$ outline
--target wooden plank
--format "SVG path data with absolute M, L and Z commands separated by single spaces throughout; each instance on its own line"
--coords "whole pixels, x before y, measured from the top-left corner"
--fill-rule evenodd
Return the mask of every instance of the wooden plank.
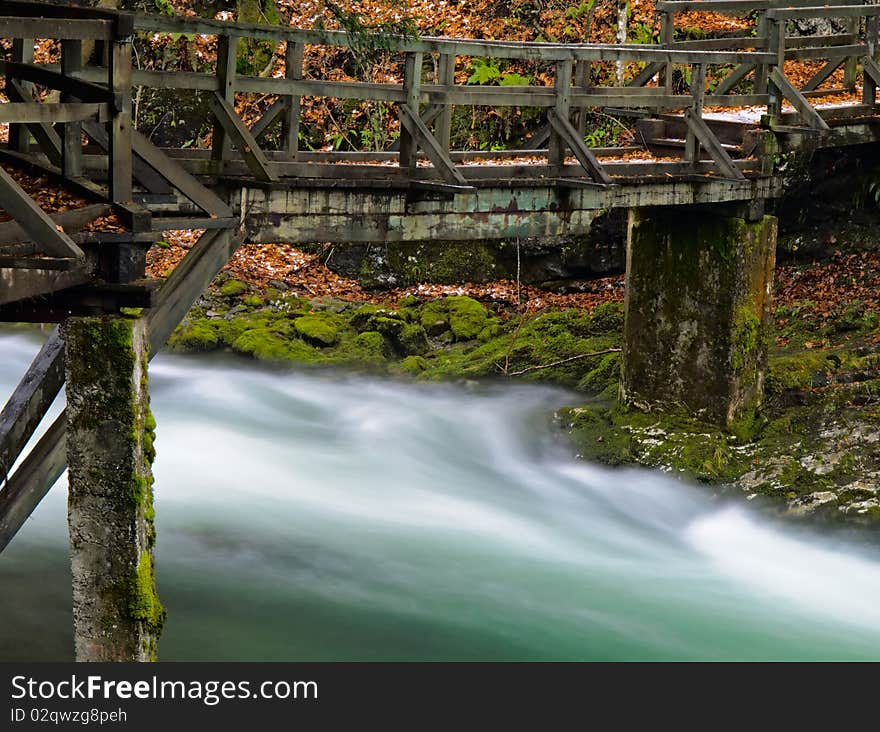
M 865 54 L 866 48 L 864 44 L 852 44 L 854 45 L 842 46 L 816 47 L 793 49 L 786 48 L 785 55 L 785 60 L 792 60 L 827 59 L 857 57 Z
M 75 123 L 91 119 L 107 120 L 111 114 L 109 105 L 101 103 L 62 103 L 16 102 L 0 104 L 0 123 L 37 124 L 45 125 Z
M 44 38 L 62 40 L 83 40 L 110 39 L 113 35 L 113 22 L 105 20 L 93 20 L 66 18 L 60 19 L 15 17 L 3 14 L 0 18 L 0 27 L 4 38 Z
M 840 67 L 844 60 L 843 58 L 831 59 L 809 79 L 802 89 L 802 91 L 811 91 L 815 90 L 826 80 Z
M 210 215 L 220 217 L 230 217 L 232 213 L 228 205 L 177 163 L 162 152 L 137 131 L 133 131 L 132 142 L 134 153 L 150 166 L 175 188 Z
M 133 198 L 132 121 L 132 105 L 131 96 L 132 74 L 131 61 L 132 47 L 131 42 L 114 40 L 110 45 L 109 84 L 116 108 L 114 116 L 108 126 L 109 146 L 109 197 L 113 203 L 131 203 Z
M 723 146 L 702 118 L 693 110 L 687 110 L 684 116 L 688 126 L 704 149 L 708 152 L 725 177 L 744 181 L 745 176 L 735 164 Z
M 770 73 L 770 79 L 784 97 L 789 100 L 798 112 L 805 124 L 814 129 L 825 131 L 831 129 L 809 102 L 778 69 L 774 68 Z
M 12 44 L 12 60 L 21 63 L 33 63 L 34 57 L 34 37 L 15 37 Z M 29 152 L 29 131 L 25 126 L 13 124 L 9 127 L 8 148 L 23 153 Z M 6 83 L 8 101 L 17 102 L 33 101 L 32 88 L 30 84 L 19 85 L 19 99 L 9 94 L 9 86 L 16 84 L 15 80 L 7 78 Z
M 286 110 L 288 105 L 288 98 L 278 98 L 272 103 L 258 120 L 250 126 L 249 131 L 255 140 L 259 140 L 262 135 L 265 134 Z
M 269 163 L 250 131 L 235 111 L 231 104 L 220 94 L 216 91 L 211 99 L 211 108 L 215 118 L 224 129 L 230 141 L 236 144 L 250 170 L 257 179 L 266 182 L 277 181 L 277 177 L 272 171 Z
M 690 109 L 686 111 L 691 113 L 692 117 L 702 118 L 704 100 L 705 96 L 705 82 L 706 68 L 701 64 L 694 64 L 691 68 L 691 91 L 693 99 Z M 685 153 L 684 158 L 691 163 L 695 163 L 699 160 L 700 154 L 699 145 L 701 140 L 689 123 L 686 138 Z
M 27 130 L 21 137 L 26 137 L 28 132 L 34 137 L 41 150 L 52 164 L 61 167 L 61 138 L 50 123 L 32 123 L 27 125 Z M 11 102 L 26 103 L 33 100 L 29 88 L 23 84 L 7 77 L 5 89 L 7 96 Z M 11 136 L 10 150 L 27 153 L 30 148 L 21 149 L 21 144 L 17 144 Z M 13 124 L 10 129 L 10 135 L 17 126 Z
M 880 85 L 880 65 L 873 59 L 867 56 L 862 58 L 862 65 L 866 76 L 876 85 Z
M 570 120 L 571 106 L 573 65 L 571 61 L 558 61 L 556 67 L 554 93 L 554 113 L 560 119 Z M 552 168 L 561 169 L 564 163 L 566 146 L 564 136 L 560 134 L 558 125 L 554 125 L 551 120 L 550 124 L 551 132 L 548 144 L 548 163 Z
M 7 546 L 54 484 L 60 479 L 66 468 L 66 416 L 63 411 L 0 491 L 0 553 Z
M 0 268 L 0 305 L 6 304 L 41 296 L 80 285 L 84 284 L 92 278 L 82 265 L 66 270 L 49 267 L 45 269 Z
M 449 108 L 445 105 L 437 104 L 430 104 L 420 115 L 422 122 L 427 126 L 433 123 L 442 114 L 443 110 Z M 400 142 L 399 138 L 390 145 L 385 150 L 367 154 L 380 155 L 386 155 L 391 152 L 397 151 L 399 154 Z M 308 159 L 308 153 L 302 153 L 298 159 L 304 160 Z M 388 157 L 384 157 L 381 159 L 393 159 Z M 446 149 L 449 149 L 447 144 Z
M 216 78 L 217 92 L 234 110 L 236 77 L 237 52 L 239 40 L 238 36 L 222 35 L 217 38 Z M 212 140 L 212 159 L 218 174 L 222 173 L 224 162 L 231 148 L 231 143 L 228 137 L 226 126 L 215 115 Z
M 50 214 L 48 216 L 56 227 L 62 227 L 68 234 L 81 228 L 94 219 L 104 216 L 111 212 L 112 208 L 109 204 L 93 204 L 80 209 Z M 31 236 L 23 230 L 20 224 L 14 221 L 0 222 L 0 247 L 9 244 L 22 243 L 32 241 Z
M 61 150 L 62 154 L 61 169 L 65 177 L 78 177 L 82 175 L 82 124 L 78 121 L 57 119 L 56 122 L 62 122 L 61 135 Z M 61 40 L 61 64 L 62 74 L 67 77 L 74 77 L 82 69 L 82 40 Z M 68 92 L 61 92 L 61 103 L 69 103 L 76 100 Z
M 281 148 L 289 157 L 295 157 L 298 151 L 301 114 L 301 97 L 297 95 L 288 95 L 285 99 L 285 113 L 282 119 L 282 141 Z M 285 78 L 292 80 L 301 80 L 303 76 L 303 66 L 304 44 L 288 40 L 285 55 Z
M 19 63 L 0 59 L 0 74 L 64 92 L 86 103 L 113 103 L 112 95 L 107 89 L 97 84 L 87 81 L 64 76 L 61 72 L 52 70 L 31 64 Z
M 646 65 L 642 71 L 628 83 L 628 86 L 635 87 L 642 87 L 664 70 L 665 64 L 658 62 L 653 62 Z
M 440 146 L 420 117 L 414 115 L 408 105 L 400 108 L 400 120 L 413 140 L 414 145 L 419 145 L 426 153 L 437 171 L 446 183 L 463 186 L 467 185 L 466 181 L 448 156 L 448 152 Z
M 3 168 L 0 168 L 0 206 L 19 223 L 21 227 L 45 254 L 61 257 L 69 257 L 80 258 L 84 256 L 83 252 L 63 231 L 59 231 L 56 225 L 52 220 Z
M 440 146 L 445 150 L 449 150 L 451 145 L 451 127 L 453 107 L 447 98 L 442 105 L 434 105 L 432 109 L 438 109 L 435 128 L 435 135 Z M 438 80 L 441 86 L 451 89 L 455 84 L 455 77 L 456 57 L 452 54 L 442 54 L 439 59 Z
M 133 157 L 132 164 L 134 179 L 149 192 L 155 194 L 166 194 L 171 192 L 171 188 L 164 179 L 141 160 Z M 110 149 L 109 136 L 104 126 L 96 123 L 87 121 L 83 125 L 84 130 L 91 140 L 107 153 Z
M 56 327 L 36 356 L 22 379 L 0 413 L 0 476 L 6 477 L 64 384 L 64 371 L 63 360 L 64 344 Z
M 768 17 L 780 20 L 816 18 L 834 18 L 868 17 L 880 14 L 880 6 L 859 5 L 855 6 L 836 5 L 814 6 L 798 8 L 772 8 L 767 11 Z
M 867 49 L 866 53 L 862 60 L 863 70 L 863 89 L 862 98 L 863 104 L 873 106 L 876 102 L 876 92 L 878 84 L 876 79 L 872 77 L 868 71 L 864 69 L 864 60 L 876 61 L 878 52 L 878 46 L 880 46 L 880 19 L 876 16 L 870 18 L 866 19 L 865 38 Z
M 737 67 L 721 81 L 714 91 L 707 96 L 713 97 L 717 95 L 719 96 L 727 94 L 752 72 L 756 69 L 756 64 L 742 64 Z
M 552 126 L 556 132 L 573 153 L 580 163 L 593 179 L 597 183 L 608 185 L 613 183 L 613 179 L 606 173 L 596 157 L 587 147 L 575 128 L 566 117 L 562 117 L 554 110 L 550 110 L 548 117 Z
M 410 53 L 405 56 L 404 73 L 404 101 L 400 108 L 399 116 L 402 127 L 399 139 L 400 147 L 399 165 L 402 169 L 413 171 L 416 166 L 417 140 L 411 129 L 411 121 L 420 118 L 421 80 L 423 56 L 421 53 Z M 409 111 L 409 116 L 404 113 L 405 109 Z
M 233 217 L 221 218 L 189 217 L 168 217 L 154 216 L 151 221 L 151 230 L 155 232 L 205 229 L 203 230 L 229 228 L 237 226 L 240 222 L 238 218 Z

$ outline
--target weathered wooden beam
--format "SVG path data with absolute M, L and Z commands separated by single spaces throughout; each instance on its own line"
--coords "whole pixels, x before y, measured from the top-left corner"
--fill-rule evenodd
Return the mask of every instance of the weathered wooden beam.
M 756 64 L 741 64 L 725 77 L 722 80 L 713 92 L 709 96 L 723 95 L 727 94 L 732 90 L 756 68 Z
M 32 135 L 42 151 L 53 165 L 61 167 L 61 138 L 50 123 L 29 123 L 24 131 L 17 125 L 10 125 L 10 149 L 25 154 L 30 150 L 28 146 L 23 147 L 22 139 L 27 137 L 27 132 Z M 34 101 L 29 88 L 16 80 L 7 77 L 5 89 L 7 96 L 12 103 L 28 103 Z M 13 135 L 13 131 L 17 131 L 18 139 Z
M 266 182 L 277 180 L 277 176 L 273 172 L 269 162 L 260 148 L 250 131 L 238 115 L 232 105 L 219 93 L 215 92 L 211 99 L 211 108 L 215 118 L 223 128 L 230 140 L 236 144 L 253 175 L 259 180 Z
M 405 58 L 404 69 L 404 102 L 400 108 L 399 116 L 402 127 L 399 139 L 400 147 L 399 165 L 402 170 L 413 172 L 416 166 L 417 156 L 417 141 L 405 119 L 404 109 L 410 113 L 406 116 L 408 120 L 420 119 L 421 81 L 423 57 L 422 53 L 408 53 Z
M 52 220 L 3 168 L 0 168 L 0 206 L 16 220 L 21 227 L 38 246 L 42 252 L 52 256 L 82 258 L 84 253 L 63 231 L 59 231 Z
M 251 134 L 255 140 L 259 140 L 261 136 L 267 132 L 274 123 L 278 121 L 282 114 L 286 111 L 288 104 L 287 98 L 281 97 L 271 104 L 263 114 L 249 129 Z
M 34 57 L 34 37 L 14 37 L 12 45 L 12 60 L 21 63 L 33 63 Z M 10 149 L 23 153 L 29 153 L 29 130 L 24 126 L 12 124 L 9 129 L 8 144 Z M 7 78 L 7 96 L 11 102 L 18 102 L 33 101 L 32 89 L 29 84 L 19 86 L 19 98 L 14 98 L 14 91 L 10 96 L 8 87 L 16 81 Z
M 451 129 L 453 106 L 447 99 L 445 103 L 432 105 L 427 112 L 425 119 L 428 125 L 427 115 L 431 114 L 436 110 L 435 136 L 440 146 L 445 150 L 449 150 L 451 145 Z M 452 89 L 455 84 L 456 55 L 452 54 L 441 54 L 439 58 L 438 73 L 438 81 L 441 86 Z
M 867 77 L 876 85 L 880 85 L 880 64 L 872 58 L 866 56 L 861 59 L 862 63 L 863 69 Z
M 50 214 L 48 216 L 56 227 L 60 227 L 67 232 L 80 229 L 92 220 L 106 215 L 112 211 L 112 207 L 108 204 L 94 204 L 78 209 Z M 0 252 L 9 244 L 23 243 L 32 241 L 31 235 L 26 232 L 17 221 L 0 222 Z
M 661 62 L 652 62 L 645 65 L 645 68 L 628 83 L 627 86 L 636 87 L 642 87 L 663 71 L 665 67 L 665 64 Z
M 110 45 L 109 87 L 114 99 L 115 115 L 108 125 L 109 146 L 109 197 L 113 203 L 130 203 L 133 195 L 132 114 L 131 87 L 132 83 L 132 67 L 131 63 L 132 45 L 129 39 L 114 39 Z
M 738 168 L 716 136 L 701 117 L 693 110 L 686 110 L 684 117 L 688 127 L 702 146 L 710 155 L 725 177 L 744 181 L 745 176 Z
M 837 70 L 844 61 L 843 57 L 830 60 L 809 79 L 803 87 L 801 91 L 814 91 Z
M 835 5 L 813 6 L 797 8 L 786 7 L 780 8 L 770 8 L 767 12 L 768 17 L 780 20 L 816 18 L 837 18 L 868 17 L 880 14 L 880 6 L 858 5 L 852 6 L 836 4 Z
M 573 70 L 573 63 L 569 61 L 560 61 L 556 63 L 554 88 L 553 89 L 554 110 L 558 118 L 570 119 L 571 111 L 571 89 Z M 565 140 L 551 121 L 550 128 L 551 132 L 548 143 L 548 164 L 555 169 L 560 170 L 564 165 L 566 145 Z
M 19 267 L 0 268 L 0 306 L 60 291 L 83 284 L 89 280 L 91 276 L 83 264 L 65 270 L 52 266 L 42 269 L 33 268 L 29 269 L 23 269 Z
M 98 84 L 83 80 L 65 76 L 63 73 L 31 64 L 8 61 L 0 59 L 0 74 L 64 92 L 86 103 L 104 103 L 113 102 L 112 96 L 108 89 Z
M 75 123 L 90 119 L 97 119 L 106 120 L 110 114 L 109 105 L 101 103 L 49 103 L 26 102 L 22 103 L 9 103 L 0 105 L 0 123 L 35 124 L 49 125 L 58 123 L 62 124 Z
M 82 126 L 80 121 L 58 119 L 57 122 L 61 122 L 61 149 L 62 155 L 61 168 L 65 177 L 78 177 L 82 175 Z M 61 64 L 62 74 L 66 77 L 75 76 L 82 68 L 82 40 L 67 39 L 61 41 Z M 61 103 L 67 103 L 77 101 L 68 92 L 61 92 Z
M 138 158 L 133 158 L 132 163 L 134 179 L 150 193 L 159 194 L 165 194 L 170 193 L 172 189 L 162 176 L 157 173 L 149 166 Z M 105 127 L 95 122 L 88 121 L 83 124 L 84 130 L 91 140 L 106 152 L 110 152 L 110 139 Z
M 448 151 L 442 148 L 420 117 L 413 113 L 408 106 L 402 106 L 399 111 L 401 124 L 408 132 L 414 143 L 423 149 L 439 174 L 445 182 L 456 185 L 467 186 L 466 181 L 448 155 Z
M 140 133 L 133 131 L 132 138 L 132 145 L 134 153 L 150 166 L 175 188 L 210 215 L 221 217 L 228 217 L 232 215 L 231 209 L 214 193 L 203 185 L 192 175 L 156 147 Z
M 691 92 L 693 100 L 689 110 L 693 117 L 701 119 L 705 95 L 705 80 L 706 68 L 701 64 L 694 64 L 691 68 Z M 700 158 L 700 139 L 695 133 L 692 127 L 688 124 L 684 157 L 692 164 L 696 164 Z
M 571 150 L 580 163 L 589 174 L 595 182 L 607 185 L 613 184 L 613 180 L 604 170 L 596 157 L 587 147 L 584 142 L 568 119 L 560 116 L 555 110 L 550 110 L 548 117 L 553 128 L 563 141 Z
M 62 40 L 80 40 L 111 39 L 113 32 L 113 24 L 109 21 L 66 18 L 61 19 L 43 18 L 27 18 L 4 15 L 0 17 L 0 27 L 5 38 L 48 38 Z
M 7 475 L 60 391 L 64 381 L 63 366 L 63 343 L 56 327 L 36 356 L 19 384 L 0 413 L 0 485 Z
M 228 104 L 234 108 L 235 98 L 237 52 L 239 40 L 238 36 L 227 35 L 220 35 L 217 40 L 216 76 L 216 86 L 215 93 L 219 93 Z M 215 115 L 212 140 L 212 156 L 217 174 L 222 173 L 224 162 L 231 147 L 226 128 Z
M 301 97 L 297 95 L 290 95 L 285 98 L 285 113 L 282 119 L 282 142 L 281 149 L 293 158 L 296 154 L 299 147 L 300 120 L 301 108 Z M 303 76 L 303 66 L 304 44 L 289 40 L 286 45 L 285 60 L 285 78 L 293 80 L 301 80 Z
M 769 78 L 783 96 L 790 101 L 797 111 L 805 124 L 812 128 L 823 131 L 831 129 L 817 111 L 811 106 L 809 102 L 791 83 L 781 72 L 777 67 L 770 72 Z

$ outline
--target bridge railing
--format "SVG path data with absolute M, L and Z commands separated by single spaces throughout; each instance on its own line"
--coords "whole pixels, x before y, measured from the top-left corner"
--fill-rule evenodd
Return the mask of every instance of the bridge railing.
M 268 183 L 285 176 L 330 178 L 435 179 L 450 187 L 464 187 L 478 172 L 458 164 L 465 153 L 449 149 L 453 105 L 544 108 L 548 113 L 547 149 L 493 153 L 497 157 L 545 155 L 545 166 L 529 166 L 529 174 L 560 178 L 585 174 L 599 185 L 612 182 L 612 174 L 584 142 L 583 110 L 602 107 L 646 116 L 679 111 L 687 129 L 682 162 L 692 171 L 702 172 L 705 153 L 724 177 L 742 178 L 743 161 L 734 161 L 704 118 L 704 108 L 766 107 L 769 124 L 781 127 L 783 98 L 792 102 L 803 124 L 820 130 L 827 126 L 807 98 L 815 89 L 799 89 L 784 75 L 786 59 L 826 59 L 826 64 L 806 86 L 818 87 L 840 66 L 860 62 L 864 71 L 864 103 L 873 108 L 880 69 L 876 63 L 878 7 L 841 0 L 841 5 L 813 7 L 800 0 L 663 0 L 658 4 L 663 20 L 661 44 L 563 44 L 430 38 L 384 37 L 382 46 L 401 60 L 404 71 L 400 84 L 315 78 L 303 67 L 306 45 L 353 49 L 358 40 L 343 31 L 301 29 L 194 19 L 86 10 L 0 0 L 0 13 L 8 14 L 0 35 L 11 38 L 23 61 L 5 63 L 7 79 L 14 83 L 36 78 L 37 72 L 62 79 L 70 96 L 90 85 L 110 92 L 115 107 L 103 117 L 88 120 L 93 141 L 100 137 L 100 123 L 110 118 L 109 157 L 82 153 L 75 122 L 53 116 L 40 134 L 51 142 L 52 122 L 62 122 L 65 142 L 57 146 L 62 165 L 74 175 L 79 165 L 108 172 L 113 201 L 131 200 L 131 174 L 141 182 L 161 159 L 135 151 L 135 171 L 132 167 L 131 102 L 132 86 L 208 93 L 214 131 L 211 150 L 169 150 L 165 152 L 191 173 L 214 176 L 247 175 Z M 397 106 L 401 130 L 398 150 L 373 153 L 318 153 L 298 149 L 302 97 L 388 102 Z M 131 68 L 132 33 L 198 35 L 216 38 L 217 60 L 212 72 Z M 492 86 L 455 83 L 456 64 L 463 56 L 541 62 L 553 68 L 553 85 Z M 675 14 L 690 10 L 759 14 L 755 35 L 693 41 L 675 41 Z M 111 23 L 112 38 L 98 38 L 104 52 L 91 55 L 96 65 L 77 64 L 75 44 L 85 39 L 66 39 L 61 22 L 48 23 L 41 31 L 13 19 L 10 7 L 32 17 L 50 7 L 49 18 Z M 278 54 L 283 47 L 284 73 L 279 79 L 237 73 L 238 46 L 249 39 L 270 43 Z M 848 32 L 799 38 L 786 35 L 786 22 L 795 17 L 843 18 Z M 625 87 L 593 85 L 591 67 L 609 62 L 638 63 L 643 70 Z M 24 61 L 33 36 L 62 38 L 61 67 L 37 67 Z M 236 112 L 236 94 L 259 94 L 277 98 L 258 121 L 248 127 Z M 280 148 L 272 151 L 261 140 L 273 124 L 281 124 Z M 332 166 L 343 157 L 345 162 L 397 162 L 398 166 Z M 734 93 L 752 72 L 755 79 L 746 93 Z M 706 81 L 708 70 L 720 82 L 710 93 Z M 423 69 L 430 56 L 435 75 L 427 79 Z M 11 145 L 21 145 L 21 128 L 14 128 Z M 854 88 L 855 72 L 846 71 L 846 83 Z M 508 178 L 524 173 L 524 168 L 509 168 Z

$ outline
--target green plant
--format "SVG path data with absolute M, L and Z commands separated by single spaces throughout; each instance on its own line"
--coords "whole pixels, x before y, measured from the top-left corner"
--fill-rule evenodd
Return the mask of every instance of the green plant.
M 481 85 L 488 84 L 501 78 L 501 72 L 497 60 L 476 57 L 471 60 L 469 70 L 470 74 L 466 82 L 471 85 Z

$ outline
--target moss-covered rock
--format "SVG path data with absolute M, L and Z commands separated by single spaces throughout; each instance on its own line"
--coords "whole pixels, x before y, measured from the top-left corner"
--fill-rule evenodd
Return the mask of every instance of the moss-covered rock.
M 311 344 L 321 347 L 332 346 L 339 342 L 340 334 L 338 325 L 330 318 L 316 315 L 299 317 L 293 321 L 293 325 L 298 335 Z
M 193 322 L 185 323 L 173 333 L 169 340 L 169 347 L 173 350 L 188 352 L 205 352 L 215 350 L 221 345 L 217 329 L 210 320 L 197 320 Z
M 829 360 L 826 351 L 817 350 L 770 358 L 766 382 L 767 393 L 773 395 L 782 393 L 788 390 L 797 390 L 811 387 L 814 379 L 817 374 L 834 366 Z
M 225 297 L 232 298 L 241 296 L 248 292 L 248 285 L 244 282 L 235 279 L 231 279 L 224 283 L 220 288 L 220 294 Z
M 487 310 L 481 303 L 467 296 L 449 296 L 445 300 L 449 316 L 449 326 L 455 338 L 459 341 L 475 339 L 486 326 L 489 315 Z

